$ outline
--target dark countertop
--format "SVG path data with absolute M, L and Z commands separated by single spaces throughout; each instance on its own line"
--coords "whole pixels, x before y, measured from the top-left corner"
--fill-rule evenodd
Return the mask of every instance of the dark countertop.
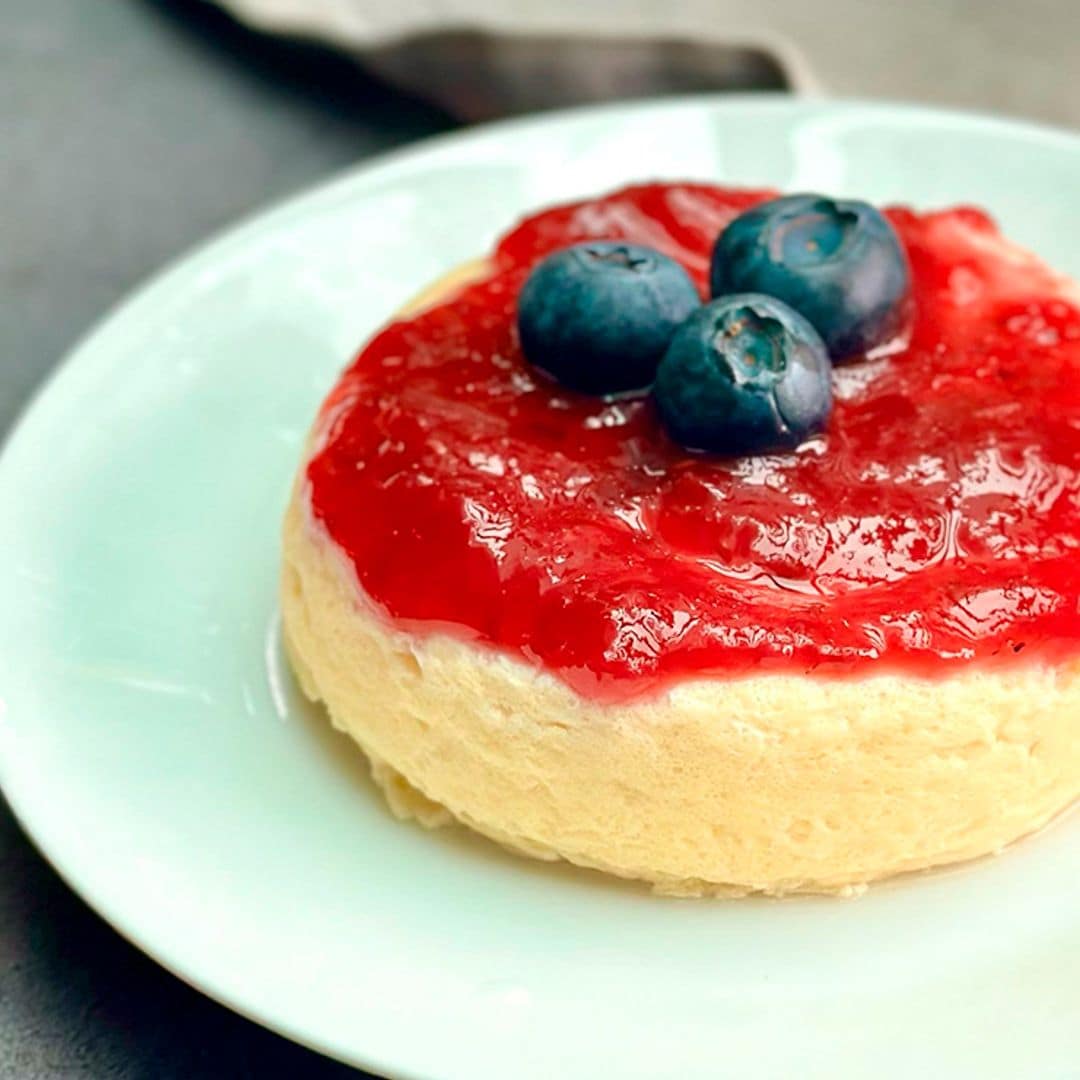
M 79 335 L 145 276 L 231 220 L 380 150 L 453 126 L 449 118 L 365 78 L 352 63 L 316 48 L 259 39 L 195 0 L 4 0 L 0 38 L 0 433 L 5 432 L 26 398 Z M 277 1075 L 324 1078 L 360 1075 L 285 1041 L 220 1007 L 172 977 L 114 933 L 68 889 L 28 843 L 0 797 L 0 1076 L 29 1079 L 71 1077 L 162 1080 Z M 943 63 L 941 42 L 895 53 L 892 69 L 867 55 L 862 77 L 847 63 L 837 89 L 1005 108 L 1039 118 L 1080 124 L 1080 96 L 1073 91 L 1080 33 L 1054 21 L 1077 18 L 1074 0 L 1034 0 L 1031 5 L 915 2 L 888 6 L 892 24 L 901 9 L 911 11 L 911 42 L 924 42 L 926 19 L 941 16 L 943 36 L 973 26 L 964 66 Z M 787 4 L 813 63 L 835 40 L 804 3 Z M 873 4 L 818 0 L 821 7 L 858 10 L 850 32 L 871 40 Z M 785 4 L 765 0 L 746 6 L 778 17 Z

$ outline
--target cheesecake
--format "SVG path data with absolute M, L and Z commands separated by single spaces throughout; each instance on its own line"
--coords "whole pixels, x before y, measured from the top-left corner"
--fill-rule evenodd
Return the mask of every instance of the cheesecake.
M 784 438 L 737 450 L 738 429 L 710 447 L 688 445 L 678 418 L 708 394 L 690 386 L 674 406 L 660 394 L 675 346 L 665 355 L 654 388 L 584 389 L 525 349 L 524 295 L 541 264 L 577 245 L 640 245 L 685 273 L 700 311 L 725 302 L 716 282 L 717 242 L 776 193 L 699 184 L 646 184 L 536 213 L 507 232 L 489 252 L 433 285 L 366 343 L 326 398 L 311 429 L 285 518 L 281 598 L 286 649 L 303 690 L 364 753 L 395 814 L 431 826 L 458 822 L 515 851 L 647 882 L 658 892 L 685 896 L 856 892 L 877 879 L 993 853 L 1063 812 L 1080 796 L 1080 296 L 1074 284 L 1004 238 L 986 213 L 968 206 L 926 213 L 895 206 L 880 212 L 903 257 L 906 291 L 870 338 L 820 331 L 827 410 L 802 427 L 777 413 Z M 773 349 L 786 326 L 764 317 L 755 325 Z M 763 308 L 741 300 L 734 333 Z M 833 235 L 816 233 L 807 243 L 815 251 Z

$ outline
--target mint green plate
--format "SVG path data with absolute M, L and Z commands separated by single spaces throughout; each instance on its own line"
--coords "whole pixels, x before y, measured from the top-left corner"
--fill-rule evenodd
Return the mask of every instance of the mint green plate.
M 968 200 L 990 207 L 1013 237 L 1080 276 L 1080 139 L 1018 124 L 920 109 L 746 98 L 701 98 L 591 110 L 515 122 L 443 139 L 361 169 L 246 224 L 166 272 L 113 315 L 79 347 L 22 420 L 0 462 L 0 783 L 22 823 L 59 872 L 118 929 L 175 973 L 246 1015 L 322 1051 L 391 1075 L 435 1080 L 752 1077 L 1076 1077 L 1080 1055 L 1080 839 L 1075 816 L 992 861 L 875 888 L 861 900 L 678 902 L 586 872 L 523 861 L 459 832 L 430 833 L 393 821 L 374 792 L 358 753 L 299 700 L 280 655 L 275 606 L 279 519 L 307 425 L 340 366 L 393 309 L 440 272 L 480 252 L 525 210 L 651 176 L 704 178 L 939 205 Z

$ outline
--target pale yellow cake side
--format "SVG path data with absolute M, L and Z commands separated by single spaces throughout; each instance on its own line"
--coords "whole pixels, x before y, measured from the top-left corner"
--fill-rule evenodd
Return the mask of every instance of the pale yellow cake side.
M 770 892 L 842 890 L 887 875 L 986 854 L 1037 828 L 1080 795 L 1080 669 L 1031 666 L 1003 673 L 978 670 L 934 681 L 886 675 L 843 681 L 794 675 L 687 681 L 657 700 L 615 706 L 591 701 L 521 662 L 445 635 L 415 637 L 391 629 L 364 598 L 346 561 L 310 520 L 299 496 L 287 512 L 282 602 L 287 646 L 307 695 L 326 704 L 332 721 L 368 754 L 396 810 L 436 825 L 452 817 L 518 849 L 653 882 L 666 891 L 702 894 L 715 885 Z

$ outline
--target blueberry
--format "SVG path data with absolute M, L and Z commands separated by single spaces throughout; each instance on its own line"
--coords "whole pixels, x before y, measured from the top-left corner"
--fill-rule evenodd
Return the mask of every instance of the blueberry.
M 795 446 L 826 423 L 832 404 L 830 361 L 820 336 L 805 318 L 776 298 L 759 294 L 736 294 L 717 299 L 699 309 L 678 329 L 659 367 L 654 388 L 655 402 L 670 436 L 689 449 L 726 453 L 753 454 Z
M 804 315 L 817 328 L 834 361 L 868 352 L 894 338 L 904 329 L 911 278 L 905 253 L 893 228 L 877 209 L 862 201 L 830 199 L 816 194 L 798 194 L 763 203 L 740 215 L 723 230 L 714 247 L 710 275 L 711 292 L 714 297 L 737 292 L 760 292 L 777 297 Z
M 643 389 L 652 383 L 659 362 L 677 326 L 701 303 L 695 287 L 684 269 L 677 262 L 648 247 L 616 241 L 598 241 L 579 244 L 554 252 L 534 267 L 518 298 L 518 326 L 522 349 L 528 361 L 570 388 L 593 394 L 611 394 Z

